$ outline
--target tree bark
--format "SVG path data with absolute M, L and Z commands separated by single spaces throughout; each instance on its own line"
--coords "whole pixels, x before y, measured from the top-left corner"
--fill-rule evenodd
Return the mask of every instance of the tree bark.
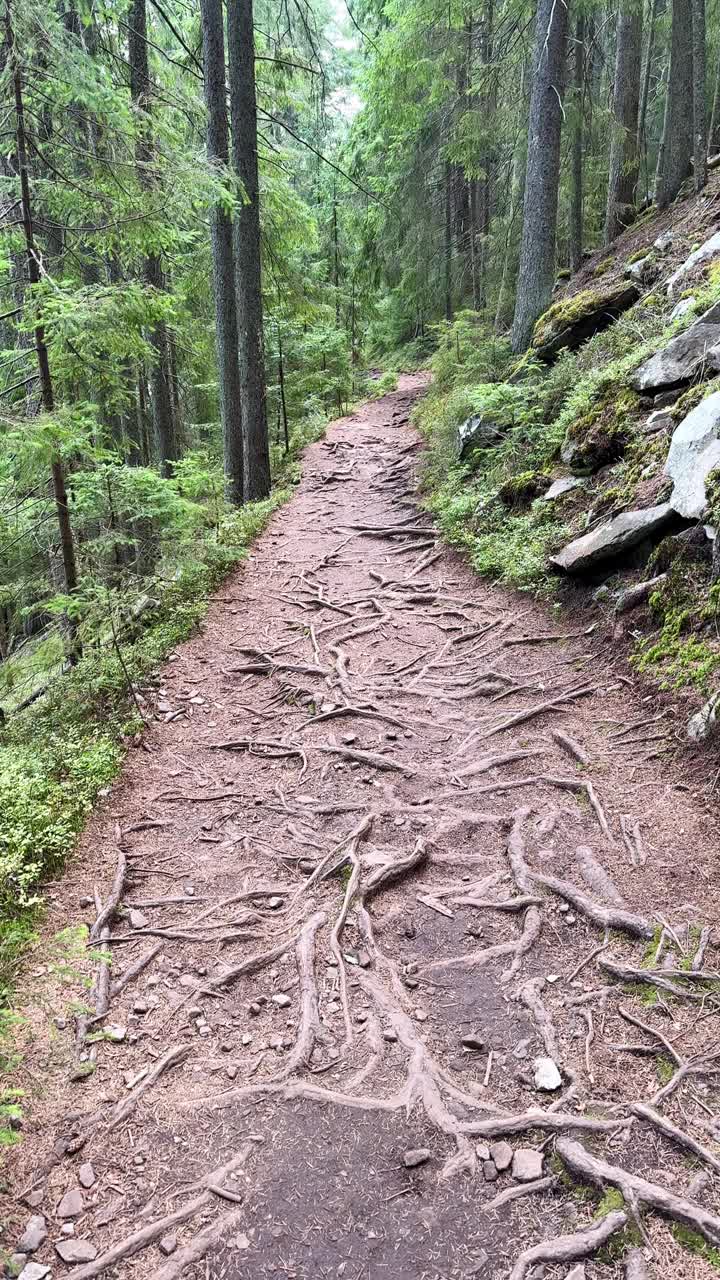
M 554 278 L 565 56 L 568 18 L 567 5 L 557 0 L 538 0 L 537 8 L 533 87 L 531 95 L 522 241 L 511 343 L 515 353 L 523 351 L 529 344 L 535 322 L 550 303 Z
M 624 0 L 618 13 L 616 31 L 616 49 L 612 112 L 612 124 L 605 229 L 605 243 L 609 244 L 632 219 L 639 173 L 639 156 L 637 142 L 642 50 L 642 0 Z
M 242 186 L 243 203 L 235 219 L 234 248 L 241 393 L 241 410 L 244 426 L 244 458 L 245 496 L 247 500 L 261 499 L 269 494 L 271 484 L 263 348 L 263 307 L 261 285 L 261 243 L 257 146 L 257 116 L 254 57 L 253 12 L 252 0 L 228 0 L 227 9 L 231 125 L 233 167 Z
M 453 321 L 453 291 L 452 268 L 452 171 L 450 163 L 446 161 L 444 172 L 444 258 L 445 280 L 445 316 L 448 323 Z
M 572 136 L 572 171 L 570 225 L 570 264 L 573 272 L 578 271 L 582 263 L 583 241 L 583 145 L 584 97 L 585 25 L 585 17 L 581 12 L 576 19 L 575 43 L 573 67 L 574 75 L 573 127 Z
M 693 142 L 694 184 L 696 193 L 700 191 L 707 185 L 707 121 L 706 90 L 706 23 L 705 0 L 692 0 L 692 78 L 693 100 L 693 125 L 694 135 Z
M 6 34 L 15 105 L 15 134 L 21 194 L 21 211 L 29 284 L 35 287 L 40 281 L 39 256 L 35 242 L 28 166 L 22 74 L 16 51 L 9 0 L 6 0 Z M 64 467 L 60 458 L 56 456 L 51 459 L 51 476 L 61 548 L 65 591 L 70 594 L 77 590 L 78 580 L 74 541 L 69 513 Z M 35 346 L 39 375 L 43 408 L 46 413 L 53 414 L 55 408 L 53 386 L 43 323 L 37 323 L 34 329 Z M 73 657 L 80 656 L 72 625 L 70 631 Z
M 641 78 L 641 87 L 637 135 L 637 143 L 638 155 L 643 157 L 643 164 L 645 195 L 649 195 L 650 179 L 648 169 L 646 126 L 650 82 L 654 52 L 656 23 L 659 6 L 659 0 L 651 0 L 651 4 L 646 44 L 646 49 Z
M 241 394 L 232 217 L 218 201 L 211 214 L 211 236 L 220 411 L 224 449 L 224 467 L 227 498 L 233 505 L 240 505 L 244 500 L 243 438 L 241 410 Z M 229 162 L 229 133 L 227 113 L 224 26 L 222 0 L 200 0 L 207 113 L 207 149 L 209 161 L 218 166 L 227 166 Z
M 662 138 L 658 159 L 655 198 L 658 208 L 665 208 L 674 200 L 689 173 L 693 146 L 692 26 L 692 0 L 673 0 L 670 61 Z
M 145 0 L 131 0 L 128 18 L 128 55 L 130 66 L 130 88 L 132 101 L 139 117 L 136 156 L 139 185 L 149 192 L 155 184 L 151 171 L 155 156 L 151 117 L 151 91 L 148 61 L 147 24 Z M 154 327 L 149 339 L 155 353 L 150 373 L 150 385 L 155 441 L 162 474 L 168 476 L 172 470 L 171 464 L 178 456 L 173 406 L 172 384 L 167 326 L 164 321 L 160 321 Z M 144 272 L 146 283 L 160 293 L 165 292 L 165 281 L 161 258 L 155 253 L 150 253 L 145 257 Z

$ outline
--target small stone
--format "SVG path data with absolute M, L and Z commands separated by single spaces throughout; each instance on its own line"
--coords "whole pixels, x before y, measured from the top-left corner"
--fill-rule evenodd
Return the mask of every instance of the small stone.
M 535 1059 L 533 1063 L 534 1075 L 534 1082 L 536 1089 L 546 1091 L 554 1091 L 562 1086 L 562 1078 L 560 1072 L 554 1060 L 548 1057 L 540 1057 Z
M 572 913 L 568 913 L 565 918 L 567 924 L 573 925 L 576 921 L 576 916 Z
M 47 1237 L 47 1232 L 45 1218 L 41 1215 L 33 1215 L 27 1223 L 22 1236 L 18 1242 L 18 1251 L 28 1254 L 33 1253 L 40 1247 Z
M 42 1280 L 50 1274 L 50 1265 L 42 1264 L 35 1262 L 30 1262 L 23 1268 L 17 1280 Z
M 279 1034 L 275 1034 L 270 1037 L 269 1041 L 269 1045 L 271 1049 L 279 1050 L 282 1046 L 283 1042 L 283 1037 Z
M 404 934 L 406 938 L 411 939 L 415 938 L 416 934 L 416 929 L 414 924 L 412 921 L 408 921 L 404 927 Z
M 283 898 L 276 895 L 268 899 L 267 905 L 270 910 L 279 910 L 283 905 Z
M 584 1264 L 580 1263 L 573 1268 L 566 1276 L 566 1280 L 586 1280 L 586 1272 Z M 629 1271 L 627 1275 L 631 1275 Z
M 562 913 L 567 913 L 570 909 L 568 902 L 561 902 L 558 907 L 558 911 Z
M 514 1152 L 512 1167 L 512 1175 L 518 1182 L 529 1182 L 542 1177 L 543 1157 L 541 1152 L 531 1148 L 520 1148 Z
M 474 1052 L 481 1052 L 485 1047 L 485 1041 L 481 1036 L 473 1034 L 463 1035 L 461 1043 L 464 1048 Z
M 105 1039 L 113 1043 L 121 1043 L 126 1039 L 127 1031 L 126 1027 L 116 1024 L 107 1024 L 104 1029 L 103 1035 Z
M 516 1058 L 521 1060 L 527 1057 L 528 1049 L 531 1042 L 529 1038 L 523 1039 L 518 1042 L 513 1051 L 513 1056 Z
M 253 1017 L 257 1017 L 261 1012 L 261 1005 L 257 1002 L 253 1002 L 249 1005 L 248 1010 L 249 1014 Z
M 146 1014 L 149 1010 L 149 1006 L 146 1000 L 139 998 L 133 1002 L 132 1008 L 134 1013 L 139 1014 Z
M 145 1163 L 145 1158 L 143 1154 L 139 1154 L 134 1157 L 134 1164 L 138 1167 L 142 1167 Z
M 34 1208 L 39 1206 L 44 1198 L 44 1191 L 41 1189 L 36 1189 L 28 1194 L 25 1198 L 25 1201 L 29 1207 Z
M 61 1232 L 63 1236 L 68 1237 L 74 1236 L 75 1232 L 75 1224 L 71 1221 L 63 1224 L 61 1228 Z
M 84 1203 L 81 1191 L 75 1188 L 68 1191 L 64 1194 L 59 1203 L 56 1212 L 57 1217 L 64 1219 L 73 1218 L 79 1216 L 83 1211 L 84 1207 Z
M 510 1167 L 513 1159 L 513 1150 L 509 1143 L 501 1141 L 494 1144 L 490 1147 L 490 1156 L 494 1163 L 500 1173 Z
M 498 1171 L 493 1161 L 491 1160 L 483 1161 L 483 1174 L 485 1181 L 490 1182 L 497 1180 L 498 1175 Z
M 226 1074 L 229 1079 L 233 1080 L 237 1077 L 238 1071 L 238 1067 L 234 1064 L 230 1064 L 226 1070 Z
M 390 1028 L 383 1032 L 383 1040 L 390 1043 L 396 1042 L 399 1039 L 395 1030 Z
M 480 1161 L 485 1161 L 490 1159 L 490 1148 L 485 1144 L 479 1143 L 476 1147 L 476 1155 Z
M 88 1189 L 93 1186 L 96 1180 L 96 1175 L 93 1166 L 89 1161 L 81 1165 L 78 1171 L 78 1176 L 80 1183 L 83 1188 Z
M 159 1241 L 159 1250 L 166 1256 L 171 1255 L 177 1248 L 177 1237 L 172 1234 L 167 1234 Z
M 206 1037 L 211 1034 L 211 1030 L 210 1026 L 206 1023 L 198 1023 L 197 1028 L 198 1034 L 202 1037 Z
M 371 966 L 371 958 L 368 952 L 361 948 L 358 952 L 358 963 L 361 968 L 367 968 Z
M 291 997 L 283 992 L 275 994 L 271 997 L 274 1004 L 279 1008 L 283 1009 L 289 1007 L 291 1004 Z
M 403 1155 L 403 1162 L 406 1168 L 413 1168 L 428 1162 L 431 1158 L 431 1151 L 427 1148 L 408 1149 Z
M 246 1047 L 253 1042 L 253 1035 L 249 1033 L 244 1033 L 242 1037 L 242 1045 Z
M 342 742 L 347 745 L 351 745 L 357 741 L 357 735 L 352 733 L 347 733 L 342 736 Z
M 131 909 L 129 913 L 129 922 L 132 929 L 142 929 L 146 927 L 149 922 L 143 912 L 137 909 Z
M 93 1261 L 97 1256 L 97 1248 L 89 1241 L 81 1239 L 73 1239 L 56 1243 L 55 1248 L 62 1260 L 67 1263 L 80 1263 Z
M 428 1015 L 426 1011 L 421 1008 L 417 1007 L 413 1011 L 416 1021 L 423 1023 L 428 1020 Z
M 233 1046 L 232 1042 L 224 1041 L 220 1043 L 220 1050 L 224 1053 L 228 1053 L 232 1051 L 234 1046 Z
M 405 976 L 404 980 L 404 984 L 408 989 L 413 990 L 418 988 L 419 984 L 418 979 L 412 976 Z

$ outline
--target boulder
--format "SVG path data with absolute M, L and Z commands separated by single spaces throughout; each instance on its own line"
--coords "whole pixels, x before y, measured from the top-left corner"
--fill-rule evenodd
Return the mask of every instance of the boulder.
M 671 298 L 682 290 L 683 283 L 693 271 L 708 264 L 720 256 L 720 232 L 716 232 L 688 257 L 672 275 L 667 284 L 667 295 Z
M 657 278 L 660 272 L 659 266 L 655 257 L 652 253 L 648 253 L 646 256 L 634 262 L 627 264 L 624 270 L 624 274 L 626 278 L 636 281 L 641 284 L 650 284 Z
M 644 541 L 652 539 L 672 524 L 677 514 L 669 502 L 650 508 L 625 512 L 570 543 L 550 559 L 552 565 L 570 574 L 581 574 L 592 570 L 597 565 L 621 556 Z
M 720 323 L 707 321 L 704 315 L 698 322 L 669 342 L 666 346 L 643 363 L 630 378 L 630 383 L 636 391 L 643 393 L 659 391 L 679 386 L 694 379 L 705 369 L 715 370 L 720 368 Z
M 713 694 L 700 711 L 693 715 L 687 724 L 687 735 L 690 741 L 697 744 L 715 742 L 720 734 L 720 690 Z
M 586 290 L 562 299 L 555 303 L 540 317 L 535 326 L 531 346 L 532 352 L 542 360 L 549 363 L 564 349 L 574 350 L 596 333 L 606 328 L 620 315 L 637 301 L 640 295 L 640 289 L 636 281 L 621 281 L 597 290 Z
M 475 449 L 493 448 L 503 437 L 504 431 L 497 423 L 478 415 L 471 415 L 459 427 L 457 433 L 457 446 L 460 459 L 463 460 Z
M 700 518 L 707 505 L 706 480 L 709 474 L 720 465 L 720 392 L 715 392 L 699 403 L 678 426 L 673 434 L 664 470 L 674 483 L 670 501 L 673 508 L 679 515 L 689 519 Z
M 659 252 L 664 253 L 668 251 L 674 242 L 675 238 L 675 234 L 669 231 L 660 235 L 653 243 L 653 248 Z
M 575 489 L 584 487 L 584 482 L 581 478 L 569 476 L 571 477 L 563 477 L 554 481 L 546 492 L 542 497 L 541 501 L 548 502 L 554 501 Z

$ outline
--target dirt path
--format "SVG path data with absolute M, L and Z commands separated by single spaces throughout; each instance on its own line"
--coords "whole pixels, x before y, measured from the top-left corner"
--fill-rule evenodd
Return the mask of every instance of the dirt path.
M 588 1192 L 590 1182 L 620 1183 L 642 1214 L 642 1237 L 607 1198 L 600 1236 L 617 1226 L 609 1244 L 572 1277 L 620 1277 L 633 1239 L 645 1247 L 631 1276 L 714 1276 L 711 1264 L 680 1248 L 655 1206 L 720 1244 L 718 1114 L 720 1049 L 717 970 L 717 886 L 715 825 L 662 750 L 673 737 L 674 720 L 639 695 L 608 643 L 529 600 L 491 588 L 439 544 L 412 499 L 419 449 L 406 417 L 423 379 L 405 377 L 398 392 L 337 423 L 307 454 L 303 483 L 212 607 L 202 634 L 180 649 L 163 673 L 154 725 L 88 829 L 80 855 L 58 889 L 47 934 L 97 917 L 88 895 L 98 882 L 104 902 L 123 863 L 122 910 L 101 915 L 93 934 L 113 951 L 111 974 L 100 963 L 91 993 L 47 958 L 29 980 L 35 1000 L 25 1083 L 30 1096 L 23 1144 L 15 1155 L 8 1245 L 14 1248 L 31 1212 L 46 1218 L 48 1237 L 33 1257 L 65 1274 L 53 1245 L 64 1240 L 86 1261 L 73 1275 L 310 1278 L 344 1276 L 347 1280 L 566 1277 L 573 1261 L 538 1269 L 518 1256 L 540 1241 L 588 1230 L 602 1192 Z M 109 1009 L 89 1030 L 79 1079 L 72 1000 L 103 1010 L 109 987 Z M 551 1087 L 538 1089 L 536 1060 L 544 1059 Z M 565 1167 L 586 1189 L 571 1192 Z M 662 1133 L 663 1116 L 682 1134 Z M 609 1166 L 589 1168 L 590 1152 Z

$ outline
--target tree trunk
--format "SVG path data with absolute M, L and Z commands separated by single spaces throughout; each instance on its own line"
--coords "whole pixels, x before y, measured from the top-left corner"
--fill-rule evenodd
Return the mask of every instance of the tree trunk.
M 554 279 L 565 53 L 568 15 L 566 4 L 551 0 L 538 0 L 537 8 L 533 87 L 531 95 L 522 240 L 515 309 L 511 341 L 514 352 L 522 352 L 529 344 L 535 322 L 549 305 Z
M 690 164 L 693 148 L 692 25 L 692 0 L 672 0 L 672 27 L 670 60 L 662 139 L 658 158 L 655 199 L 659 208 L 665 208 L 674 200 L 690 171 Z
M 22 75 L 16 52 L 9 1 L 6 5 L 6 34 L 14 96 L 16 145 L 21 194 L 20 204 L 29 282 L 32 288 L 40 283 L 39 256 L 35 243 L 27 152 Z M 51 461 L 51 476 L 61 548 L 65 589 L 68 594 L 75 592 L 78 585 L 78 578 L 73 535 L 70 520 L 63 462 L 56 456 Z M 35 324 L 34 335 L 43 409 L 51 416 L 55 408 L 53 386 L 43 324 Z M 71 637 L 74 656 L 79 656 L 74 634 L 71 628 Z
M 453 319 L 453 292 L 452 269 L 452 172 L 450 163 L 446 161 L 444 173 L 444 189 L 445 205 L 444 228 L 444 257 L 445 279 L 445 316 L 447 321 L 451 323 Z
M 707 184 L 707 117 L 706 94 L 706 25 L 705 0 L 692 0 L 692 78 L 693 100 L 693 123 L 694 137 L 693 141 L 694 181 L 695 191 L 699 193 Z
M 618 13 L 616 32 L 616 45 L 608 187 L 605 226 L 605 243 L 609 244 L 632 219 L 639 173 L 639 159 L 637 141 L 642 49 L 642 0 L 624 0 Z
M 266 408 L 266 394 L 263 352 L 263 308 L 261 286 L 261 244 L 257 147 L 257 109 L 256 104 L 252 0 L 228 0 L 227 9 L 231 125 L 233 167 L 242 185 L 244 201 L 236 217 L 234 236 L 235 268 L 241 392 L 241 410 L 244 426 L 244 467 L 246 500 L 256 500 L 268 496 L 271 482 Z
M 573 69 L 574 73 L 573 129 L 572 136 L 572 172 L 570 226 L 570 264 L 573 272 L 578 271 L 582 263 L 583 241 L 583 145 L 584 97 L 585 25 L 585 17 L 581 12 L 578 16 L 576 23 Z
M 155 155 L 150 112 L 151 97 L 148 58 L 146 7 L 145 0 L 131 0 L 128 18 L 128 52 L 130 67 L 130 88 L 132 101 L 139 117 L 136 153 L 139 185 L 148 192 L 154 185 L 151 169 Z M 154 328 L 149 338 L 155 354 L 150 373 L 151 398 L 155 439 L 162 475 L 171 474 L 171 464 L 178 456 L 173 407 L 172 385 L 167 327 L 164 321 L 159 321 Z M 144 272 L 146 283 L 159 292 L 165 292 L 165 281 L 161 259 L 155 252 L 145 257 Z
M 656 22 L 659 8 L 659 0 L 651 0 L 651 4 L 647 36 L 645 57 L 642 71 L 640 100 L 638 120 L 637 141 L 638 155 L 643 157 L 643 165 L 645 196 L 649 196 L 649 189 L 650 181 L 648 169 L 646 126 L 650 82 L 654 51 Z
M 227 498 L 234 506 L 244 502 L 243 443 L 233 240 L 232 218 L 219 201 L 211 212 L 211 237 L 220 410 L 224 447 L 224 467 Z M 229 164 L 229 134 L 227 112 L 223 9 L 221 0 L 200 0 L 207 113 L 207 149 L 209 161 L 223 167 Z
M 718 127 L 720 123 L 720 53 L 719 53 L 716 67 L 712 109 L 709 129 L 708 144 L 708 151 L 709 155 L 714 155 L 717 151 L 720 144 L 720 139 L 718 136 Z

